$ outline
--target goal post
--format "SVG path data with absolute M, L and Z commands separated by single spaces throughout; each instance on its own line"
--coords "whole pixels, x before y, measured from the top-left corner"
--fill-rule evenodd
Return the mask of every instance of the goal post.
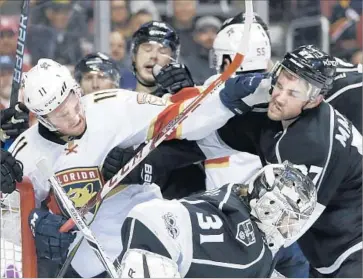
M 0 216 L 1 222 L 1 229 L 0 233 L 1 243 L 0 247 L 1 251 L 1 257 L 0 278 L 37 278 L 37 260 L 34 240 L 28 222 L 28 217 L 32 209 L 35 208 L 35 200 L 33 187 L 29 179 L 24 177 L 23 182 L 17 184 L 16 191 L 8 195 L 2 193 L 1 200 Z

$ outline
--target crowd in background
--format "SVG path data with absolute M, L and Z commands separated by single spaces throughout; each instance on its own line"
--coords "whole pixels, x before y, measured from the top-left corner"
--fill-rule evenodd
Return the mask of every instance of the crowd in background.
M 109 39 L 110 56 L 119 63 L 122 73 L 121 87 L 127 88 L 130 81 L 124 78 L 132 78 L 132 68 L 130 56 L 130 50 L 132 34 L 143 24 L 151 20 L 162 20 L 171 24 L 179 33 L 181 42 L 180 61 L 188 66 L 197 85 L 203 83 L 207 78 L 215 73 L 215 69 L 210 68 L 209 57 L 209 51 L 212 47 L 214 39 L 223 22 L 226 18 L 234 15 L 243 10 L 244 0 L 222 0 L 141 0 L 137 1 L 119 0 L 110 0 L 111 16 L 111 31 Z M 37 63 L 38 59 L 42 57 L 50 58 L 68 66 L 71 70 L 77 62 L 85 55 L 96 50 L 94 44 L 94 11 L 95 1 L 89 0 L 32 0 L 24 64 L 25 71 Z M 286 29 L 290 20 L 302 17 L 321 15 L 326 16 L 330 22 L 330 53 L 355 64 L 362 63 L 362 9 L 360 0 L 285 0 L 276 0 L 269 3 L 269 21 L 273 55 L 275 59 L 280 58 L 285 52 Z M 18 32 L 20 5 L 22 1 L 8 1 L 0 0 L 0 101 L 3 106 L 7 106 L 10 93 Z M 309 29 L 300 29 L 295 37 L 299 45 L 309 43 L 318 43 L 316 33 Z M 214 15 L 206 13 L 207 9 L 218 11 Z M 161 10 L 157 8 L 162 6 L 167 7 Z

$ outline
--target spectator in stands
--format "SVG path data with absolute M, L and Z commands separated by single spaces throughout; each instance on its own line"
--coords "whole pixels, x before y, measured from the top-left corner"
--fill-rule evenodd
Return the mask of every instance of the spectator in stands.
M 330 25 L 331 49 L 332 55 L 342 57 L 349 61 L 354 52 L 358 49 L 358 45 L 356 33 L 356 26 L 360 19 L 360 15 L 358 14 L 362 12 L 361 1 L 357 0 L 348 1 L 337 1 L 337 4 L 333 8 L 332 14 L 330 19 L 331 27 Z
M 17 17 L 5 16 L 1 16 L 0 19 L 0 56 L 10 56 L 14 60 L 16 55 L 17 39 L 19 19 Z M 29 70 L 31 66 L 30 62 L 31 58 L 27 50 L 25 50 L 23 64 L 23 70 L 25 71 Z
M 168 21 L 173 27 L 177 32 L 180 38 L 181 46 L 180 52 L 181 56 L 186 57 L 194 51 L 194 44 L 191 43 L 193 40 L 194 20 L 196 15 L 197 1 L 195 0 L 180 0 L 176 1 L 172 1 L 173 5 L 173 17 Z
M 211 69 L 209 65 L 209 53 L 213 46 L 213 43 L 218 31 L 222 24 L 220 20 L 216 17 L 212 16 L 205 16 L 200 18 L 196 21 L 194 34 L 193 38 L 196 45 L 193 55 L 190 55 L 182 59 L 188 67 L 196 84 L 203 84 L 205 80 L 216 73 L 215 69 Z
M 145 9 L 141 9 L 143 10 L 140 10 L 131 16 L 130 25 L 129 23 L 131 34 L 132 34 L 138 30 L 143 24 L 149 22 L 153 20 L 153 17 L 151 13 L 147 10 Z
M 1 109 L 6 108 L 9 106 L 10 96 L 11 93 L 12 77 L 15 61 L 11 56 L 7 56 L 1 55 L 0 58 L 0 105 Z
M 136 1 L 130 1 L 129 3 L 130 13 L 133 15 L 137 13 L 142 10 L 146 10 L 152 16 L 152 20 L 160 21 L 161 19 L 160 14 L 153 0 L 140 0 Z M 137 29 L 133 30 L 136 31 Z
M 126 0 L 111 0 L 111 30 L 114 31 L 116 30 L 122 33 L 124 36 L 129 37 L 130 35 L 129 27 L 128 27 L 130 15 Z
M 45 57 L 53 59 L 62 64 L 67 65 L 75 64 L 82 55 L 80 43 L 82 35 L 78 32 L 73 32 L 69 26 L 69 22 L 71 15 L 72 4 L 70 0 L 66 0 L 62 1 L 58 0 L 51 0 L 50 2 L 46 2 L 45 13 L 47 24 L 45 25 L 34 25 L 30 26 L 29 34 L 27 41 L 32 58 L 32 64 L 36 64 L 39 59 Z
M 362 50 L 359 50 L 357 51 L 353 54 L 351 59 L 351 63 L 356 64 L 363 64 L 363 54 Z
M 110 55 L 113 60 L 118 64 L 120 68 L 127 68 L 131 67 L 131 61 L 127 53 L 126 41 L 124 36 L 121 32 L 117 31 L 112 31 L 110 35 Z

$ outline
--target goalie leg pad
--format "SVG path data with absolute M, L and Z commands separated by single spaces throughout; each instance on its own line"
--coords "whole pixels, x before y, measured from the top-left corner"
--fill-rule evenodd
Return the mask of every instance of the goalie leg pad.
M 120 279 L 121 278 L 181 278 L 179 273 L 177 264 L 172 260 L 163 256 L 145 250 L 137 249 L 128 249 L 122 259 L 121 263 L 116 261 L 116 268 Z

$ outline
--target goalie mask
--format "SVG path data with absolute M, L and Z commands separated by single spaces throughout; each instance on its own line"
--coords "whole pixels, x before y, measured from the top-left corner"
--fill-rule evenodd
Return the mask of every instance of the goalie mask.
M 265 235 L 267 244 L 272 251 L 279 248 L 292 240 L 296 241 L 300 236 L 302 231 L 306 230 L 305 225 L 311 216 L 315 208 L 317 201 L 317 196 L 316 189 L 311 179 L 301 173 L 301 171 L 295 168 L 286 161 L 282 164 L 275 164 L 267 165 L 256 174 L 249 184 L 247 197 L 249 205 L 251 209 L 251 215 L 257 219 L 256 222 L 259 228 Z

